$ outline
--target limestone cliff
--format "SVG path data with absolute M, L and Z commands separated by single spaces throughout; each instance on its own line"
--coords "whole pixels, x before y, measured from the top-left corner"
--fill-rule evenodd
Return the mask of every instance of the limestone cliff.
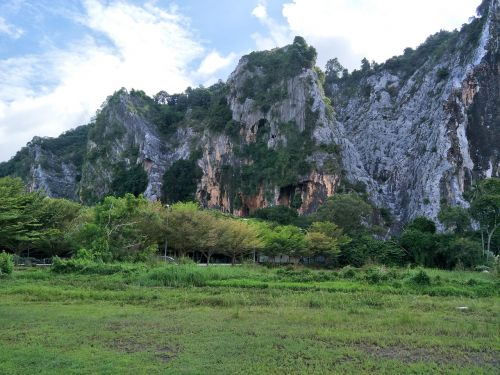
M 342 135 L 344 168 L 349 179 L 363 182 L 377 205 L 389 207 L 402 222 L 419 215 L 436 218 L 442 204 L 466 205 L 462 195 L 475 179 L 499 175 L 500 118 L 498 114 L 500 106 L 499 52 L 498 43 L 499 9 L 498 0 L 483 2 L 483 17 L 476 19 L 460 31 L 451 33 L 441 32 L 431 37 L 415 51 L 407 50 L 403 56 L 392 59 L 380 66 L 368 67 L 357 76 L 332 82 L 329 87 Z
M 464 205 L 463 192 L 478 179 L 499 175 L 500 109 L 499 48 L 498 44 L 499 12 L 498 0 L 484 0 L 480 7 L 480 16 L 458 31 L 437 33 L 415 50 L 410 49 L 380 65 L 365 63 L 361 70 L 342 75 L 326 71 L 326 83 L 323 74 L 315 65 L 315 50 L 298 36 L 291 45 L 269 51 L 255 52 L 243 57 L 226 83 L 220 82 L 208 88 L 187 89 L 185 93 L 172 95 L 161 92 L 151 99 L 140 91 L 122 89 L 108 98 L 91 123 L 53 139 L 37 137 L 8 162 L 0 164 L 0 175 L 20 175 L 32 189 L 42 189 L 52 196 L 77 199 L 90 204 L 109 194 L 118 194 L 126 190 L 142 192 L 150 199 L 159 199 L 165 194 L 164 175 L 177 167 L 187 179 L 196 177 L 191 194 L 204 206 L 246 216 L 257 208 L 280 204 L 292 206 L 302 214 L 311 213 L 342 184 L 366 189 L 372 201 L 380 207 L 389 208 L 402 224 L 418 214 L 436 218 L 442 204 Z M 186 166 L 202 172 L 191 173 Z

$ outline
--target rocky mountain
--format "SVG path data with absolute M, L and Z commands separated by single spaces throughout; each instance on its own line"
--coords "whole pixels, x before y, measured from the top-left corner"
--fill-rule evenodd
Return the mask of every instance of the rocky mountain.
M 464 205 L 463 192 L 477 179 L 499 175 L 500 109 L 499 48 L 498 44 L 499 0 L 485 0 L 478 9 L 478 16 L 459 31 L 436 33 L 415 50 L 410 49 L 380 65 L 363 61 L 362 68 L 349 74 L 333 59 L 325 73 L 315 67 L 316 51 L 298 36 L 290 46 L 243 56 L 226 83 L 220 82 L 209 88 L 187 89 L 185 93 L 170 95 L 162 91 L 152 99 L 140 91 L 122 89 L 108 98 L 90 124 L 68 132 L 55 139 L 37 137 L 8 162 L 0 164 L 0 175 L 18 175 L 33 189 L 42 189 L 52 196 L 95 202 L 107 194 L 144 193 L 148 198 L 170 200 L 196 198 L 205 206 L 245 216 L 259 207 L 282 204 L 297 208 L 301 214 L 313 213 L 323 201 L 341 188 L 364 190 L 377 206 L 388 208 L 402 223 L 420 214 L 435 218 L 442 204 Z
M 380 205 L 390 208 L 403 222 L 419 214 L 435 218 L 442 204 L 465 205 L 462 194 L 477 179 L 499 175 L 500 120 L 499 31 L 499 1 L 483 1 L 478 10 L 481 17 L 464 26 L 460 32 L 440 32 L 430 37 L 416 50 L 407 49 L 403 56 L 394 57 L 381 66 L 370 66 L 366 61 L 361 71 L 342 79 L 331 79 L 327 90 L 332 96 L 340 130 L 343 136 L 342 145 L 345 172 L 349 179 L 365 183 L 373 200 Z

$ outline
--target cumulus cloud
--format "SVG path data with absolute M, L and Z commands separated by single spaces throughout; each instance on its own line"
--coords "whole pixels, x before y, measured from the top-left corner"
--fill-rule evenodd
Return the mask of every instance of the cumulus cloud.
M 258 19 L 266 28 L 267 32 L 266 34 L 255 32 L 251 36 L 259 50 L 264 50 L 288 44 L 293 38 L 291 31 L 287 25 L 281 24 L 267 14 L 266 2 L 262 1 L 252 10 L 252 15 Z
M 0 61 L 0 160 L 6 160 L 35 135 L 56 136 L 63 131 L 81 124 L 87 123 L 106 97 L 121 87 L 141 89 L 152 95 L 161 90 L 179 93 L 194 82 L 190 67 L 206 54 L 204 48 L 191 34 L 188 21 L 173 8 L 161 9 L 151 3 L 139 7 L 123 1 L 101 2 L 94 0 L 84 0 L 85 13 L 75 19 L 90 31 L 85 36 L 73 42 L 71 48 L 50 47 L 43 54 L 23 56 Z M 213 51 L 206 56 L 196 74 L 196 79 L 207 79 L 219 69 L 228 65 L 235 57 L 231 54 L 224 57 Z
M 236 53 L 231 53 L 224 57 L 220 55 L 217 51 L 212 51 L 203 59 L 197 71 L 198 75 L 207 76 L 213 75 L 216 71 L 217 72 L 230 66 L 233 64 L 236 58 Z
M 406 47 L 416 47 L 430 35 L 442 29 L 451 30 L 458 28 L 473 14 L 479 0 L 418 0 L 361 0 L 357 1 L 347 0 L 294 0 L 283 5 L 282 12 L 285 22 L 279 23 L 268 14 L 265 1 L 259 1 L 252 13 L 267 29 L 266 33 L 255 33 L 251 35 L 258 49 L 268 49 L 290 43 L 294 35 L 301 35 L 318 50 L 318 65 L 323 66 L 329 58 L 338 57 L 341 62 L 350 69 L 358 68 L 363 56 L 381 63 L 392 56 L 401 54 Z
M 17 39 L 23 35 L 24 31 L 20 28 L 8 23 L 3 17 L 0 17 L 0 34 L 5 34 L 14 39 Z
M 371 60 L 382 62 L 395 55 L 401 54 L 406 47 L 415 47 L 424 41 L 426 37 L 442 29 L 452 30 L 459 27 L 473 15 L 478 2 L 477 0 L 422 0 L 418 1 L 408 0 L 362 0 L 358 1 L 346 0 L 295 0 L 283 5 L 283 15 L 288 22 L 288 26 L 293 33 L 302 35 L 311 42 L 315 41 L 323 47 L 318 48 L 320 56 L 325 60 L 325 52 L 330 53 L 327 58 L 338 57 L 351 69 L 359 66 L 359 59 L 355 65 L 352 57 L 358 58 L 364 56 Z M 339 43 L 344 45 L 340 54 L 336 54 L 334 48 L 326 48 L 331 39 L 334 45 Z M 352 56 L 342 57 L 341 54 Z

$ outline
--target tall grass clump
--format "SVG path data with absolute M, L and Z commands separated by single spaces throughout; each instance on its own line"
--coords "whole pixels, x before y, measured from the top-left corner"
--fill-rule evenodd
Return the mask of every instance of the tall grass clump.
M 410 281 L 415 284 L 423 286 L 427 286 L 431 285 L 431 279 L 429 275 L 423 270 L 421 270 L 411 277 Z
M 129 273 L 137 270 L 141 268 L 140 265 L 129 264 L 125 263 L 107 263 L 83 259 L 73 258 L 65 260 L 61 259 L 58 257 L 53 257 L 53 264 L 51 270 L 56 273 L 65 274 L 73 273 L 82 274 L 89 274 L 110 275 L 120 273 Z
M 139 282 L 141 285 L 154 286 L 181 287 L 186 286 L 205 286 L 207 281 L 207 275 L 203 273 L 201 267 L 193 266 L 177 266 L 173 265 L 171 266 L 167 266 L 150 270 L 140 277 Z
M 8 275 L 12 273 L 14 268 L 14 264 L 13 255 L 9 254 L 4 251 L 3 250 L 0 254 L 0 275 L 4 274 Z
M 267 277 L 263 273 L 263 269 L 250 267 L 241 267 L 211 266 L 207 267 L 189 264 L 183 265 L 169 265 L 151 269 L 139 276 L 138 281 L 141 285 L 174 287 L 185 286 L 206 286 L 210 281 L 248 279 L 261 280 Z

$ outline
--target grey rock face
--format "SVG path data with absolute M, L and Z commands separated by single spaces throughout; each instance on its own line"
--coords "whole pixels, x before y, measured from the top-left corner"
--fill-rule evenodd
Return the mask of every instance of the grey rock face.
M 176 133 L 168 139 L 160 134 L 156 125 L 151 122 L 137 109 L 144 105 L 141 100 L 129 94 L 125 91 L 119 93 L 117 102 L 104 104 L 102 113 L 103 119 L 103 125 L 96 124 L 98 132 L 89 136 L 88 154 L 99 152 L 99 156 L 95 159 L 89 158 L 83 167 L 83 174 L 80 186 L 80 192 L 86 200 L 86 193 L 97 199 L 102 197 L 109 193 L 113 175 L 113 168 L 122 162 L 127 166 L 142 165 L 148 176 L 148 185 L 143 195 L 152 200 L 160 200 L 163 174 L 174 161 L 189 157 L 189 148 L 188 144 L 192 134 L 189 129 L 177 129 Z
M 203 172 L 195 194 L 204 206 L 244 215 L 258 208 L 280 204 L 289 205 L 298 194 L 302 203 L 298 211 L 304 214 L 313 213 L 327 197 L 334 194 L 342 179 L 363 183 L 374 203 L 381 207 L 389 208 L 401 223 L 420 215 L 436 218 L 442 204 L 467 205 L 463 197 L 464 190 L 478 179 L 499 175 L 500 115 L 499 34 L 499 0 L 491 0 L 480 30 L 464 29 L 446 49 L 432 55 L 432 50 L 419 66 L 412 67 L 411 74 L 392 69 L 386 64 L 381 68 L 365 72 L 354 88 L 341 81 L 329 86 L 334 113 L 325 95 L 316 70 L 307 68 L 275 82 L 269 89 L 280 93 L 279 98 L 263 105 L 250 97 L 244 97 L 247 81 L 262 78 L 266 73 L 259 65 L 249 69 L 249 57 L 243 57 L 235 70 L 228 79 L 226 100 L 239 131 L 232 135 L 208 129 L 207 120 L 189 116 L 189 110 L 185 118 L 170 135 L 162 134 L 152 119 L 146 98 L 121 90 L 104 104 L 89 132 L 83 164 L 69 160 L 34 141 L 28 145 L 23 171 L 15 172 L 24 178 L 32 189 L 43 189 L 51 196 L 94 202 L 108 194 L 117 168 L 141 165 L 149 176 L 145 196 L 153 200 L 160 199 L 164 172 L 176 161 L 197 155 L 197 164 Z M 241 148 L 257 142 L 259 129 L 265 127 L 265 144 L 270 152 L 288 144 L 290 135 L 288 125 L 310 137 L 312 146 L 305 158 L 311 168 L 284 187 L 265 180 L 253 195 L 235 191 L 227 169 L 251 165 L 254 161 L 241 156 Z
M 32 191 L 43 191 L 48 195 L 52 197 L 59 198 L 77 199 L 77 184 L 76 177 L 78 174 L 77 168 L 71 163 L 66 162 L 55 155 L 45 150 L 40 145 L 36 144 L 30 148 L 30 152 L 33 162 L 31 165 L 29 179 L 30 183 L 28 187 Z
M 240 97 L 246 81 L 262 74 L 259 70 L 251 73 L 247 67 L 247 60 L 244 56 L 228 80 L 229 91 L 227 101 L 232 113 L 233 120 L 241 126 L 238 141 L 231 139 L 226 135 L 216 135 L 205 133 L 202 143 L 203 155 L 198 164 L 204 172 L 198 190 L 198 197 L 205 206 L 244 215 L 258 208 L 282 204 L 289 205 L 294 194 L 299 194 L 303 203 L 299 209 L 300 213 L 310 213 L 316 210 L 320 203 L 333 194 L 340 179 L 336 174 L 323 172 L 324 153 L 314 152 L 309 158 L 313 166 L 308 174 L 298 177 L 295 184 L 288 186 L 271 186 L 266 182 L 255 195 L 247 196 L 240 193 L 238 198 L 241 202 L 241 208 L 233 209 L 235 197 L 229 193 L 230 187 L 222 178 L 224 165 L 239 166 L 249 164 L 253 161 L 241 159 L 234 154 L 234 148 L 256 143 L 259 129 L 264 126 L 269 130 L 267 138 L 267 147 L 271 150 L 287 144 L 287 135 L 283 128 L 283 124 L 288 123 L 295 127 L 297 132 L 304 132 L 307 126 L 313 128 L 312 135 L 316 144 L 331 145 L 337 138 L 335 121 L 328 111 L 323 91 L 315 71 L 311 69 L 303 69 L 299 75 L 278 82 L 268 90 L 279 88 L 285 93 L 282 99 L 270 104 L 266 111 L 260 108 L 253 99 Z M 314 113 L 314 120 L 307 120 L 307 112 Z
M 362 93 L 349 97 L 344 105 L 335 107 L 339 115 L 343 152 L 344 167 L 350 180 L 364 182 L 374 201 L 378 204 L 390 208 L 402 222 L 421 215 L 436 218 L 442 203 L 454 205 L 467 205 L 461 194 L 474 178 L 481 178 L 493 175 L 498 176 L 498 147 L 500 143 L 498 116 L 499 99 L 498 52 L 498 1 L 493 1 L 477 47 L 468 56 L 463 56 L 463 51 L 467 49 L 467 40 L 463 34 L 454 52 L 448 51 L 436 61 L 429 60 L 417 69 L 406 81 L 386 70 L 379 71 L 361 80 Z M 470 134 L 476 133 L 479 126 L 491 133 L 490 143 L 487 147 L 471 140 Z M 482 99 L 480 121 L 471 118 L 470 111 Z M 444 79 L 439 78 L 439 69 L 446 69 L 448 76 Z M 341 86 L 333 89 L 338 99 L 343 95 Z M 481 148 L 487 148 L 490 152 L 482 152 Z M 474 147 L 479 150 L 471 156 Z

